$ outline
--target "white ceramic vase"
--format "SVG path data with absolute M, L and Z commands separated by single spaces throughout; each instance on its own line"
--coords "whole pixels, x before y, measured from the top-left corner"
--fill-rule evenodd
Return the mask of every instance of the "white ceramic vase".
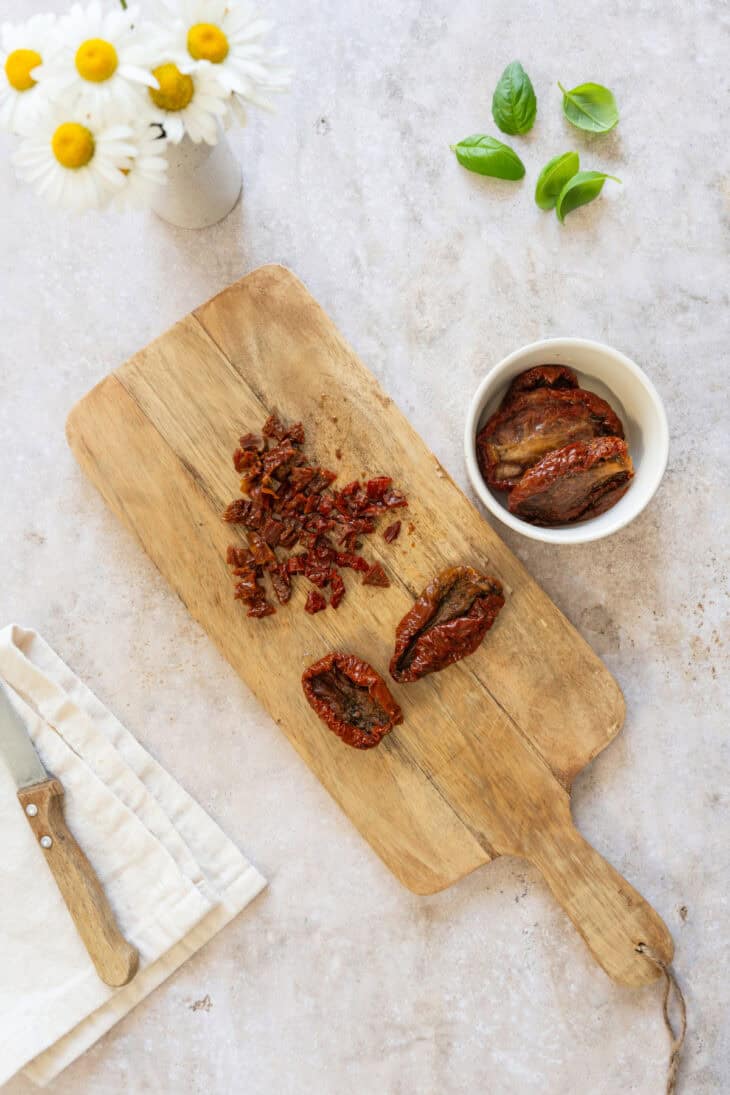
M 194 143 L 186 134 L 178 144 L 168 144 L 166 153 L 168 160 L 168 180 L 165 186 L 159 188 L 159 193 L 152 202 L 152 208 L 159 217 L 176 226 L 193 229 L 208 227 L 222 220 L 236 205 L 242 189 L 242 172 L 240 164 L 234 155 L 224 132 L 220 128 L 218 144 L 212 146 L 204 142 Z

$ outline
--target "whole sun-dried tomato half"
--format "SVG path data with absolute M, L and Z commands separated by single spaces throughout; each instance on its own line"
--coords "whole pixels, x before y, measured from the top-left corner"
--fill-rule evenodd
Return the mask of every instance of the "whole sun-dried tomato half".
M 380 675 L 366 662 L 356 656 L 332 652 L 308 668 L 302 676 L 302 686 L 309 704 L 326 725 L 347 744 L 357 749 L 367 749 L 378 745 L 384 736 L 403 721 L 402 712 Z
M 633 477 L 633 466 L 625 441 L 617 437 L 604 437 L 586 441 L 575 442 L 549 454 L 527 471 L 508 498 L 509 511 L 531 523 L 539 525 L 560 525 L 597 516 L 613 506 L 627 490 Z
M 570 367 L 558 365 L 540 365 L 526 370 L 514 378 L 502 402 L 502 408 L 506 407 L 511 400 L 522 393 L 540 388 L 549 388 L 555 390 L 575 389 L 579 387 L 577 376 Z
M 480 644 L 491 627 L 504 604 L 503 587 L 497 579 L 480 574 L 472 568 L 463 566 L 446 569 L 429 583 L 396 628 L 395 651 L 390 663 L 391 676 L 399 682 L 413 682 L 428 674 L 441 670 L 474 652 Z
M 550 452 L 575 441 L 584 441 L 601 436 L 624 437 L 622 424 L 608 403 L 594 393 L 581 389 L 556 389 L 549 387 L 535 387 L 516 396 L 491 417 L 477 436 L 477 453 L 482 474 L 492 489 L 510 490 L 519 482 L 524 472 Z

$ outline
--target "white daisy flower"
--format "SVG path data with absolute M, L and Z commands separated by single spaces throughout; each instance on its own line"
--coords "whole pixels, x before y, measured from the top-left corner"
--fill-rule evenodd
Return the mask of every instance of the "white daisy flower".
M 290 82 L 290 71 L 273 62 L 281 56 L 281 51 L 272 51 L 260 41 L 275 24 L 258 16 L 245 0 L 159 0 L 168 14 L 166 24 L 173 20 L 168 39 L 175 58 L 183 71 L 189 71 L 189 65 L 197 63 L 211 67 L 220 83 L 231 96 L 231 106 L 240 121 L 245 123 L 245 108 L 248 103 L 270 108 L 268 94 L 286 89 Z
M 46 102 L 45 94 L 38 84 L 37 69 L 48 57 L 52 49 L 53 30 L 56 20 L 54 15 L 35 15 L 23 24 L 13 25 L 6 23 L 0 28 L 0 128 L 15 133 L 21 133 L 31 128 Z
M 159 187 L 166 183 L 168 163 L 165 153 L 167 143 L 160 125 L 141 123 L 135 124 L 133 139 L 136 149 L 136 153 L 121 170 L 124 180 L 123 186 L 112 197 L 112 207 L 119 211 L 142 208 L 149 205 Z
M 50 97 L 63 96 L 64 101 L 95 111 L 121 108 L 136 113 L 144 99 L 145 87 L 155 88 L 156 84 L 150 70 L 155 57 L 151 37 L 140 28 L 138 8 L 103 10 L 99 0 L 93 0 L 84 7 L 76 2 L 58 24 L 59 47 L 57 53 L 40 67 L 37 74 L 40 83 L 47 84 Z
M 154 111 L 154 119 L 160 122 L 168 139 L 177 144 L 186 132 L 193 142 L 205 141 L 210 144 L 216 144 L 219 136 L 219 124 L 225 116 L 227 109 L 226 101 L 227 94 L 208 66 L 193 66 L 189 72 L 184 72 L 172 61 L 166 61 L 153 69 L 153 73 L 159 85 L 157 89 L 149 88 L 149 95 Z
M 37 193 L 56 205 L 77 211 L 102 207 L 114 193 L 123 187 L 125 177 L 121 172 L 137 154 L 137 146 L 132 142 L 133 132 L 129 125 L 115 124 L 80 109 L 64 109 L 60 105 L 37 121 L 33 134 L 23 138 L 13 158 L 19 175 L 34 186 Z

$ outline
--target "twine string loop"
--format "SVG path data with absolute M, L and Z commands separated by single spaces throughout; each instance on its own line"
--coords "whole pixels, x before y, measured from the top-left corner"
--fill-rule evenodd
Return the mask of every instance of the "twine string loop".
M 675 1095 L 681 1055 L 687 1029 L 687 1016 L 685 999 L 673 970 L 647 943 L 639 942 L 635 948 L 638 953 L 643 955 L 661 971 L 664 980 L 663 1007 L 663 1017 L 670 1041 L 670 1054 L 665 1095 Z M 670 1002 L 673 998 L 679 1015 L 679 1026 L 675 1029 L 670 1012 Z

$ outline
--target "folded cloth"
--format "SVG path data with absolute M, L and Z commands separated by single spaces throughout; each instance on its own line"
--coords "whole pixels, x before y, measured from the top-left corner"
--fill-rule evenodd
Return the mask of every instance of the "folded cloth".
M 158 764 L 35 632 L 11 625 L 0 632 L 0 678 L 26 724 L 46 768 L 66 788 L 65 813 L 69 827 L 97 873 L 124 935 L 140 952 L 140 970 L 128 986 L 114 990 L 102 983 L 79 937 L 54 880 L 18 802 L 14 782 L 0 756 L 0 1086 L 20 1070 L 41 1086 L 49 1082 L 237 915 L 265 887 L 265 880 L 195 801 Z

